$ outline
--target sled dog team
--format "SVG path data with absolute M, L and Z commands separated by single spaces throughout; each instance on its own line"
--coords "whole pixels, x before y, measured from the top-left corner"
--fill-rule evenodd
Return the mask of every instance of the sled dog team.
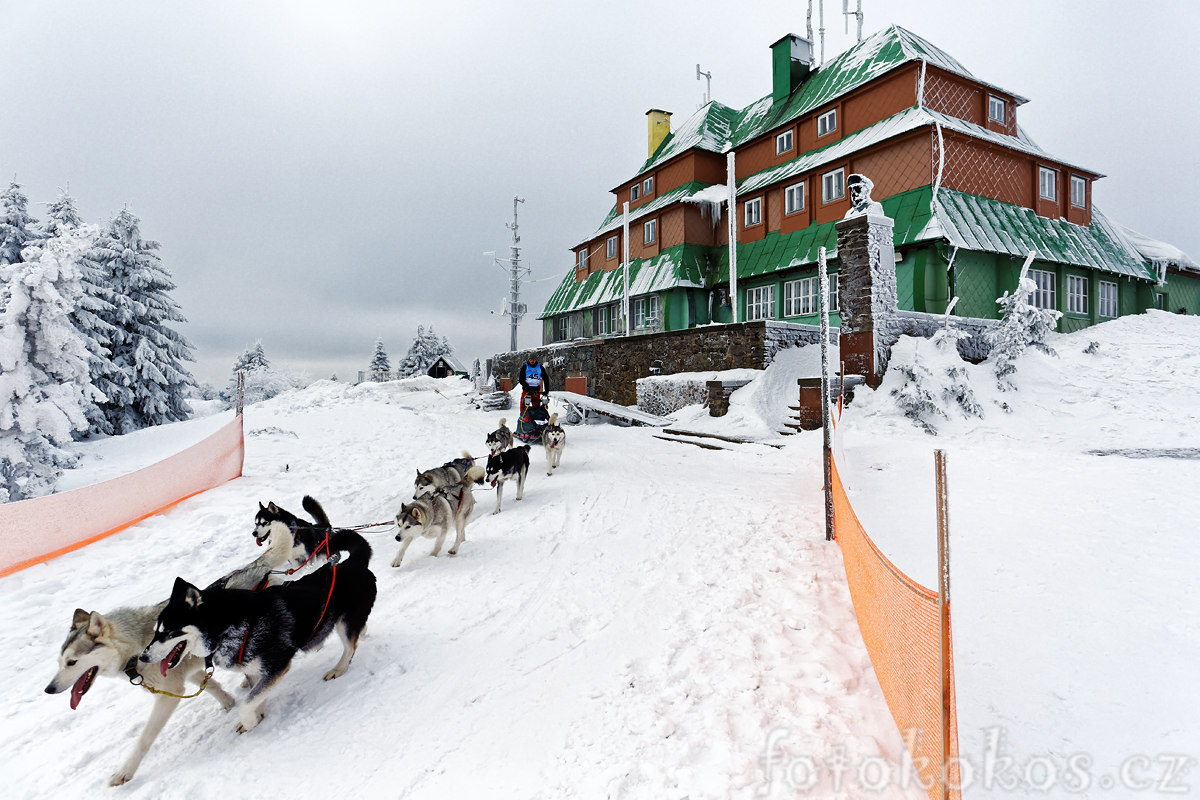
M 373 549 L 357 531 L 333 528 L 320 503 L 306 495 L 301 503 L 311 522 L 272 504 L 259 504 L 252 532 L 257 544 L 266 548 L 259 557 L 202 588 L 177 577 L 168 600 L 139 608 L 120 608 L 106 615 L 77 608 L 58 658 L 58 670 L 44 691 L 53 695 L 70 690 L 70 707 L 75 710 L 98 676 L 125 678 L 155 694 L 151 713 L 130 755 L 108 782 L 112 787 L 128 782 L 180 701 L 207 692 L 228 712 L 236 701 L 212 676 L 215 667 L 240 671 L 247 691 L 238 708 L 238 734 L 251 730 L 262 720 L 266 696 L 288 670 L 297 652 L 317 649 L 335 631 L 343 646 L 340 658 L 323 678 L 330 681 L 346 673 L 377 596 L 376 578 L 368 566 Z M 398 568 L 409 545 L 418 535 L 436 539 L 431 555 L 437 556 L 452 526 L 457 538 L 448 552 L 454 556 L 464 540 L 466 525 L 475 505 L 471 486 L 486 482 L 497 489 L 495 514 L 500 511 L 504 482 L 517 480 L 517 500 L 521 500 L 529 464 L 529 444 L 513 447 L 513 436 L 504 419 L 486 439 L 490 454 L 482 468 L 469 455 L 417 474 L 413 502 L 403 504 L 395 519 L 400 548 L 391 565 Z M 548 476 L 559 466 L 566 436 L 553 414 L 541 437 L 546 453 Z M 194 692 L 187 692 L 186 681 L 200 685 Z

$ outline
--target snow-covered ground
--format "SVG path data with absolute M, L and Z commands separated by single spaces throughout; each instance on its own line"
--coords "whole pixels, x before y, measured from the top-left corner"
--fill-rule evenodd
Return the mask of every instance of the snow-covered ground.
M 785 446 L 737 445 L 720 453 L 656 439 L 653 430 L 602 425 L 572 426 L 562 468 L 547 478 L 537 450 L 524 501 L 508 490 L 499 516 L 484 489 L 459 556 L 430 558 L 428 541 L 414 544 L 400 570 L 387 567 L 397 545 L 389 532 L 368 533 L 381 590 L 366 636 L 346 676 L 322 683 L 337 646 L 301 657 L 270 699 L 263 724 L 244 736 L 208 697 L 185 701 L 128 786 L 104 786 L 131 746 L 150 707 L 149 695 L 118 680 L 101 680 L 72 712 L 65 696 L 43 694 L 75 606 L 101 610 L 165 599 L 176 574 L 204 583 L 258 555 L 248 533 L 259 500 L 297 510 L 305 492 L 320 499 L 336 524 L 352 525 L 389 519 L 410 493 L 415 472 L 470 450 L 477 455 L 501 415 L 471 409 L 459 382 L 417 380 L 356 387 L 325 382 L 246 409 L 246 475 L 113 537 L 0 580 L 1 749 L 10 796 L 226 798 L 283 792 L 298 796 L 549 798 L 924 797 L 916 785 L 871 793 L 855 783 L 857 767 L 887 763 L 900 774 L 903 749 L 856 628 L 837 545 L 824 543 L 819 431 L 780 440 L 775 433 L 795 390 L 795 377 L 816 365 L 816 348 L 785 352 L 758 380 L 733 395 L 730 415 L 716 420 L 694 406 L 677 414 L 679 427 L 770 439 Z M 885 387 L 847 407 L 839 446 L 844 479 L 866 528 L 901 567 L 929 586 L 935 570 L 932 450 L 949 451 L 955 636 L 961 751 L 981 769 L 996 735 L 999 774 L 966 798 L 1034 795 L 1028 784 L 1002 791 L 1009 778 L 1060 781 L 1048 796 L 1062 796 L 1087 766 L 1095 797 L 1152 796 L 1158 788 L 1200 783 L 1200 704 L 1191 679 L 1200 651 L 1196 619 L 1200 459 L 1177 458 L 1200 446 L 1200 320 L 1150 312 L 1053 340 L 1059 358 L 1030 354 L 1019 361 L 1015 392 L 993 392 L 983 366 L 971 370 L 985 418 L 944 420 L 933 438 L 898 414 Z M 226 418 L 220 415 L 87 445 L 72 485 L 155 460 L 201 438 Z M 851 768 L 840 791 L 795 792 L 808 758 L 820 769 L 843 757 Z M 1089 453 L 1130 447 L 1149 459 Z M 1191 776 L 1173 770 L 1193 758 Z

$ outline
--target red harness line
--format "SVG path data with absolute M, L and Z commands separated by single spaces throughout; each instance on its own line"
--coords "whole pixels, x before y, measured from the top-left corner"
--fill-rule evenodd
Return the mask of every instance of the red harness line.
M 286 571 L 289 575 L 303 568 L 319 553 L 323 550 L 329 558 L 329 531 L 327 531 L 323 541 L 299 567 Z M 330 602 L 336 580 L 336 561 L 331 564 L 332 575 L 330 589 L 320 616 L 314 628 L 314 632 L 318 629 L 323 620 Z M 247 625 L 239 651 L 236 663 L 241 665 L 252 622 Z M 265 576 L 263 581 L 251 591 L 256 591 L 266 585 L 267 578 Z

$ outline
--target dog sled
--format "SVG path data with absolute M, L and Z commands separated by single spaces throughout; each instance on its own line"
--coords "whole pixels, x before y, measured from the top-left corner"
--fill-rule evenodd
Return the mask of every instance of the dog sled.
M 515 438 L 527 443 L 540 442 L 543 430 L 549 423 L 549 414 L 545 406 L 541 402 L 540 394 L 534 393 L 527 396 L 527 403 L 521 414 L 513 434 Z

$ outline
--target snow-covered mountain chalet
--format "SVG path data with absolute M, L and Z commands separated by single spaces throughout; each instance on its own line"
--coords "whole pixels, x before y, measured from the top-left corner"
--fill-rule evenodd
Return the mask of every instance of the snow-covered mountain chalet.
M 845 178 L 859 172 L 874 181 L 874 197 L 893 220 L 899 309 L 942 314 L 951 297 L 959 297 L 956 316 L 996 319 L 996 298 L 1014 289 L 1026 255 L 1036 253 L 1029 274 L 1037 285 L 1036 304 L 1063 312 L 1059 330 L 1069 331 L 1150 308 L 1200 314 L 1200 267 L 1177 249 L 1121 228 L 1092 205 L 1092 186 L 1103 174 L 1043 151 L 1017 124 L 1021 96 L 978 79 L 953 57 L 907 30 L 892 26 L 866 39 L 821 68 L 812 66 L 808 41 L 789 34 L 771 46 L 772 92 L 742 111 L 709 101 L 672 132 L 669 112 L 648 111 L 648 160 L 613 190 L 615 205 L 597 229 L 574 247 L 574 264 L 541 313 L 544 344 L 623 333 L 623 203 L 629 201 L 629 284 L 631 333 L 677 330 L 733 319 L 729 296 L 727 153 L 735 153 L 738 319 L 817 323 L 817 253 L 826 246 L 832 275 L 837 272 L 835 223 L 849 210 Z

